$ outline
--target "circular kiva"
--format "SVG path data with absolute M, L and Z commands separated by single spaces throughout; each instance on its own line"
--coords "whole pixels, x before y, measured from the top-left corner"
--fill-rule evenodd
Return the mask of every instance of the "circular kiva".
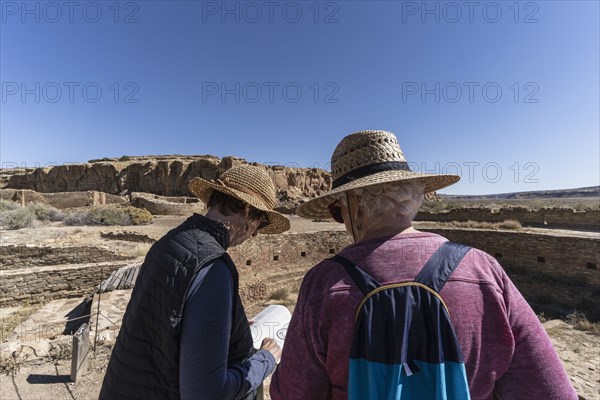
M 220 178 L 213 181 L 209 181 L 201 178 L 195 178 L 190 181 L 189 187 L 190 191 L 202 201 L 207 204 L 212 192 L 216 190 L 243 201 L 257 209 L 266 212 L 268 217 L 268 225 L 257 231 L 262 234 L 275 234 L 287 231 L 290 227 L 290 222 L 286 217 L 274 210 L 277 201 L 275 186 L 266 171 L 258 167 L 249 165 L 240 165 L 231 168 L 223 173 Z
M 297 210 L 298 215 L 305 218 L 331 218 L 327 207 L 340 198 L 343 193 L 349 190 L 369 186 L 394 182 L 418 182 L 424 185 L 424 194 L 441 189 L 457 182 L 461 178 L 456 175 L 446 175 L 430 174 L 411 171 L 395 135 L 386 131 L 370 130 L 357 132 L 344 137 L 334 151 L 331 160 L 333 185 L 330 191 L 301 205 Z

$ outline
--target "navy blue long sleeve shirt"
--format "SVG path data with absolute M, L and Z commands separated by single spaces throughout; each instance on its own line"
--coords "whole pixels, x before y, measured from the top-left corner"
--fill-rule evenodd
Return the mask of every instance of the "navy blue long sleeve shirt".
M 265 350 L 260 350 L 241 363 L 228 365 L 228 351 L 232 320 L 233 284 L 231 275 L 224 260 L 218 259 L 201 269 L 194 278 L 186 298 L 182 320 L 182 332 L 180 344 L 180 391 L 182 400 L 219 399 L 240 399 L 257 389 L 265 378 L 275 370 L 276 362 L 272 354 Z

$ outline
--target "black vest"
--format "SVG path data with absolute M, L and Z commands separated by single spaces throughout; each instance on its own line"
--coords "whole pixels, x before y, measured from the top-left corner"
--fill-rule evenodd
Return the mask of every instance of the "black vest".
M 253 351 L 251 334 L 247 318 L 238 292 L 239 288 L 237 269 L 221 244 L 207 230 L 205 226 L 216 223 L 196 214 L 155 243 L 149 251 L 141 268 L 114 347 L 99 398 L 104 400 L 123 399 L 180 399 L 179 384 L 179 354 L 182 314 L 187 291 L 196 272 L 212 260 L 221 257 L 226 261 L 232 275 L 234 287 L 232 322 L 228 363 L 240 363 Z

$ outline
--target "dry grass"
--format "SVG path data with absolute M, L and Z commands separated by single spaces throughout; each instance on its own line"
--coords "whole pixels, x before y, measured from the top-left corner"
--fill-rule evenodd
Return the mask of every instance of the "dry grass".
M 68 215 L 62 220 L 64 225 L 71 226 L 94 225 L 112 226 L 141 225 L 146 225 L 152 223 L 153 217 L 147 210 L 138 208 L 132 206 L 112 205 L 103 205 L 76 211 Z
M 119 251 L 120 254 L 126 256 L 138 258 L 136 257 L 145 257 L 152 245 L 152 243 L 140 243 L 133 247 L 129 247 L 125 248 L 121 251 Z
M 0 342 L 4 342 L 8 337 L 12 335 L 15 329 L 24 322 L 36 311 L 42 306 L 37 304 L 35 305 L 27 305 L 6 317 L 0 320 Z M 19 354 L 14 353 L 14 354 L 0 356 L 0 372 L 14 376 L 19 371 L 22 360 L 19 358 Z
M 289 289 L 284 287 L 271 292 L 269 298 L 272 300 L 287 300 L 287 299 L 289 295 Z
M 50 358 L 55 362 L 62 360 L 71 358 L 72 354 L 72 343 L 69 339 L 69 341 L 55 341 L 49 354 Z
M 537 316 L 539 320 L 542 324 L 548 321 L 548 319 L 546 317 L 544 312 L 540 312 L 542 313 L 538 313 Z
M 27 305 L 6 317 L 0 320 L 0 342 L 4 342 L 13 332 L 15 328 L 24 322 L 35 312 L 41 308 L 40 303 L 35 305 Z
M 522 226 L 520 222 L 516 220 L 507 220 L 500 222 L 484 222 L 468 220 L 469 221 L 452 221 L 444 224 L 452 227 L 465 228 L 479 229 L 496 230 L 521 230 Z
M 485 208 L 494 209 L 518 207 L 523 207 L 535 211 L 545 208 L 556 208 L 573 209 L 579 211 L 588 211 L 600 209 L 600 200 L 596 197 L 588 198 L 558 198 L 536 199 L 456 199 L 446 198 L 441 201 L 425 201 L 420 210 L 437 213 L 444 212 L 454 209 L 467 208 Z
M 600 336 L 600 322 L 590 322 L 583 313 L 575 311 L 566 316 L 566 321 L 570 324 L 576 329 L 583 331 L 585 331 L 597 336 Z
M 12 355 L 4 355 L 0 356 L 0 372 L 5 374 L 8 376 L 14 376 L 19 371 L 22 360 L 19 359 L 15 351 Z

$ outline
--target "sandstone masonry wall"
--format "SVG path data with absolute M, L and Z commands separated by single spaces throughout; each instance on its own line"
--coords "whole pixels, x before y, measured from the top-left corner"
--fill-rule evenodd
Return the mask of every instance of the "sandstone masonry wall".
M 574 237 L 522 232 L 496 231 L 469 229 L 424 229 L 441 235 L 452 241 L 466 244 L 480 249 L 495 257 L 527 300 L 536 310 L 552 313 L 564 313 L 574 310 L 583 311 L 591 320 L 600 321 L 600 311 L 597 306 L 600 301 L 600 273 L 598 269 L 600 265 L 600 238 Z
M 84 246 L 66 247 L 36 246 L 10 245 L 1 247 L 0 256 L 0 271 L 16 269 L 26 269 L 31 267 L 47 265 L 78 264 L 95 262 L 114 261 L 129 259 L 132 258 L 116 254 L 109 250 L 92 246 Z
M 566 311 L 574 309 L 586 312 L 592 319 L 600 319 L 600 313 L 596 310 L 600 295 L 600 252 L 600 238 L 556 236 L 551 234 L 505 231 L 490 231 L 471 229 L 426 229 L 428 231 L 442 235 L 453 241 L 467 244 L 487 252 L 496 258 L 529 302 Z M 103 275 L 99 270 L 98 264 L 20 268 L 14 266 L 45 265 L 51 256 L 45 253 L 35 256 L 21 248 L 13 250 L 20 256 L 9 258 L 12 269 L 0 271 L 0 306 L 21 304 L 23 300 L 34 302 L 55 298 L 87 294 L 114 270 L 124 265 L 122 261 L 114 261 L 103 266 Z M 230 253 L 242 276 L 254 273 L 262 269 L 276 269 L 286 265 L 301 263 L 309 267 L 334 254 L 351 243 L 349 236 L 343 231 L 260 236 L 232 249 Z M 97 262 L 101 256 L 111 260 L 119 260 L 102 249 L 97 253 L 85 250 L 86 258 L 79 259 L 88 261 L 91 254 Z M 77 263 L 77 257 L 67 261 L 73 250 L 59 251 L 61 262 Z M 2 248 L 2 255 L 6 260 L 5 252 L 7 246 Z M 259 291 L 266 291 L 264 287 L 255 287 Z M 34 249 L 41 253 L 47 250 Z M 247 292 L 246 296 L 256 296 Z
M 569 209 L 555 208 L 545 208 L 535 211 L 520 207 L 514 207 L 510 208 L 502 208 L 498 210 L 491 210 L 488 208 L 470 208 L 454 209 L 447 212 L 436 213 L 420 211 L 415 218 L 416 221 L 431 221 L 442 222 L 449 221 L 466 221 L 470 220 L 475 221 L 498 222 L 512 219 L 517 220 L 525 226 L 588 228 L 595 230 L 600 230 L 600 210 L 582 211 L 581 212 Z
M 46 193 L 40 193 L 32 190 L 24 189 L 0 189 L 0 197 L 3 200 L 9 200 L 14 201 L 24 206 L 30 203 L 41 203 L 50 205 L 58 209 L 103 205 L 108 204 L 127 204 L 129 200 L 124 197 L 96 191 L 68 192 Z
M 507 231 L 495 231 L 471 229 L 424 229 L 442 235 L 452 241 L 463 243 L 480 249 L 494 256 L 503 267 L 527 300 L 539 310 L 548 310 L 564 313 L 574 309 L 584 312 L 593 320 L 600 320 L 600 313 L 597 309 L 597 305 L 600 300 L 600 273 L 598 269 L 600 262 L 600 238 L 558 236 L 549 234 Z M 351 243 L 349 236 L 344 232 L 318 232 L 320 233 L 292 234 L 260 237 L 234 249 L 230 252 L 242 276 L 247 273 L 254 273 L 258 269 L 274 269 L 290 263 L 307 263 L 311 266 L 332 255 Z
M 241 245 L 231 249 L 229 253 L 239 270 L 241 274 L 253 271 L 257 268 L 274 268 L 278 265 L 310 261 L 316 263 L 335 254 L 344 247 L 351 243 L 349 236 L 344 232 L 332 232 L 304 233 L 293 234 L 271 235 L 260 236 Z
M 184 197 L 167 197 L 144 193 L 135 192 L 131 194 L 131 204 L 136 207 L 145 209 L 154 215 L 174 215 L 189 216 L 195 212 L 204 214 L 206 210 L 203 202 L 196 198 Z
M 600 283 L 600 273 L 598 269 L 600 262 L 600 238 L 576 237 L 537 233 L 505 231 L 496 231 L 472 229 L 424 229 L 424 230 L 442 235 L 452 241 L 467 244 L 478 248 L 494 256 L 503 266 L 516 267 L 523 267 L 552 274 L 556 279 L 568 279 L 577 274 L 591 283 Z
M 68 266 L 55 266 L 35 267 L 24 269 L 0 271 L 0 307 L 17 306 L 27 303 L 33 304 L 68 297 L 79 297 L 91 294 L 95 286 L 105 279 L 114 271 L 127 264 L 121 262 L 110 262 L 97 264 L 83 264 Z

